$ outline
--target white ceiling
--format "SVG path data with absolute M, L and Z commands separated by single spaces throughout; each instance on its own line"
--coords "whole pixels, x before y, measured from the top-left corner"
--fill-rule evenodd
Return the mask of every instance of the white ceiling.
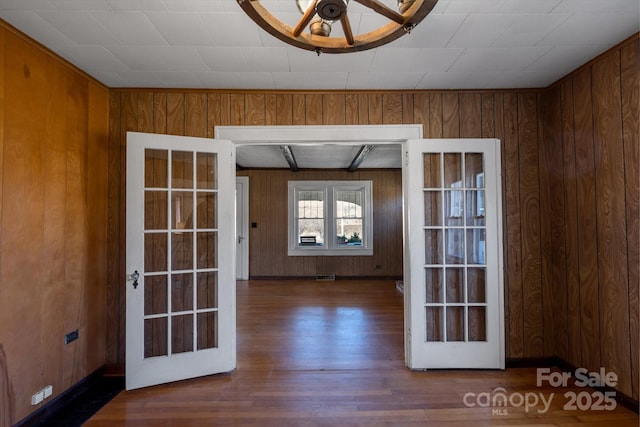
M 358 145 L 342 145 L 324 144 L 322 145 L 291 145 L 290 147 L 297 165 L 301 169 L 348 169 L 362 147 Z M 279 146 L 269 145 L 238 145 L 236 149 L 236 164 L 243 168 L 290 168 Z M 380 144 L 373 146 L 356 169 L 372 169 L 401 168 L 401 144 Z
M 235 0 L 0 0 L 0 17 L 110 87 L 137 87 L 243 89 L 403 89 L 484 89 L 545 87 L 636 32 L 640 29 L 640 2 L 636 0 L 440 0 L 430 15 L 409 34 L 383 47 L 358 53 L 316 56 L 313 52 L 290 47 L 261 30 L 239 7 Z M 349 15 L 355 34 L 361 33 L 380 26 L 381 16 L 352 1 L 349 6 Z M 262 0 L 263 4 L 283 22 L 294 25 L 300 18 L 292 0 Z M 334 36 L 341 32 L 340 25 L 334 25 Z M 394 8 L 395 0 L 382 0 Z

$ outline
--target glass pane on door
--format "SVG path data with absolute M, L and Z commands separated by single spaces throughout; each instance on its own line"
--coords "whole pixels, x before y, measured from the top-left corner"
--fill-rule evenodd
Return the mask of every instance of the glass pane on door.
M 189 151 L 145 149 L 144 238 L 144 358 L 163 356 L 216 347 L 218 334 L 217 311 L 218 236 L 217 223 L 217 158 L 215 153 L 201 153 Z
M 482 153 L 423 153 L 423 190 L 425 253 L 425 304 L 426 341 L 486 341 L 487 306 L 485 282 L 485 245 L 486 233 L 485 210 L 484 159 Z

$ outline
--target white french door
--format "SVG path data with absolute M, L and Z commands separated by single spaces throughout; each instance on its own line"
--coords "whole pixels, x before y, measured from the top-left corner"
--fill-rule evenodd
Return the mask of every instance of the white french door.
M 229 141 L 128 132 L 127 137 L 127 199 L 126 264 L 128 279 L 126 286 L 126 388 L 131 389 L 232 370 L 236 367 L 236 349 L 234 252 L 235 232 L 235 149 Z
M 504 369 L 504 328 L 500 170 L 500 141 L 493 139 L 440 139 L 436 140 L 410 140 L 403 145 L 404 160 L 403 181 L 405 208 L 405 312 L 406 356 L 407 366 L 412 369 L 471 368 Z

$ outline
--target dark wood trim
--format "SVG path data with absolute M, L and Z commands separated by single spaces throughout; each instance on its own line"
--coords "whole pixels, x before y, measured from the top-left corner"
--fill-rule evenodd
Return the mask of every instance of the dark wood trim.
M 92 387 L 105 373 L 105 367 L 103 366 L 92 373 L 69 388 L 49 402 L 32 413 L 28 416 L 17 423 L 14 427 L 28 427 L 40 425 L 46 425 L 45 421 L 58 411 L 66 406 L 88 388 Z

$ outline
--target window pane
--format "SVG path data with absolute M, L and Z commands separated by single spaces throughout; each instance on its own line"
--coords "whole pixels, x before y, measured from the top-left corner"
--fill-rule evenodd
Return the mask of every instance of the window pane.
M 340 247 L 362 246 L 363 238 L 363 208 L 364 190 L 337 190 L 335 193 L 335 208 L 336 230 L 336 244 Z
M 189 189 L 193 188 L 193 153 L 184 151 L 172 151 L 172 188 L 176 188 Z
M 298 192 L 298 244 L 301 246 L 323 246 L 325 233 L 324 226 L 324 192 L 315 190 L 304 190 Z
M 363 226 L 362 219 L 347 219 L 337 219 L 336 222 L 337 245 L 340 247 L 362 246 Z
M 298 218 L 324 218 L 324 196 L 323 191 L 298 191 Z
M 145 152 L 145 187 L 150 188 L 167 188 L 168 166 L 168 151 L 164 150 L 146 149 Z
M 322 219 L 300 219 L 298 222 L 298 244 L 301 246 L 324 246 L 324 223 Z
M 336 218 L 361 218 L 362 214 L 363 192 L 359 190 L 355 191 L 336 191 Z

